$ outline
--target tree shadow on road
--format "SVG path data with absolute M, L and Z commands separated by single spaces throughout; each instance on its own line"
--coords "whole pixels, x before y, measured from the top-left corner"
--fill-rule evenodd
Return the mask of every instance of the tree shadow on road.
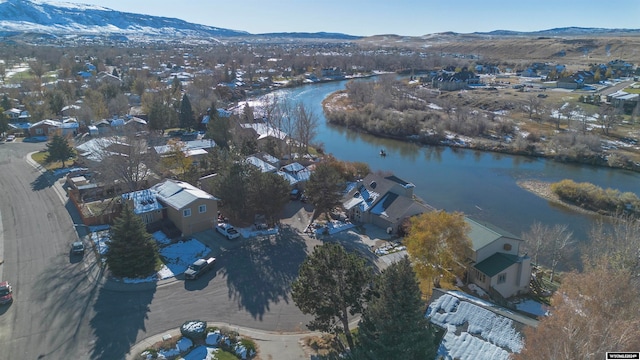
M 51 187 L 54 182 L 52 182 L 53 178 L 51 174 L 45 173 L 41 173 L 33 182 L 32 180 L 31 186 L 34 191 L 37 191 L 45 189 Z
M 280 228 L 280 234 L 267 237 L 249 239 L 243 246 L 223 254 L 220 258 L 220 274 L 226 278 L 229 291 L 229 298 L 237 302 L 238 307 L 249 312 L 254 319 L 262 320 L 264 314 L 270 310 L 270 305 L 282 301 L 287 303 L 291 301 L 290 295 L 291 283 L 297 278 L 300 265 L 307 255 L 307 246 L 303 238 L 289 227 L 285 226 Z
M 147 285 L 143 290 L 121 292 L 100 288 L 94 307 L 95 316 L 89 322 L 96 339 L 91 355 L 91 359 L 124 359 L 131 348 L 136 342 L 137 336 L 140 331 L 146 331 L 145 322 L 148 317 L 150 306 L 156 291 L 155 282 L 151 289 Z
M 82 325 L 91 314 L 91 305 L 99 288 L 103 270 L 94 258 L 84 257 L 81 262 L 69 263 L 69 256 L 67 252 L 54 258 L 50 265 L 36 280 L 33 287 L 33 301 L 36 305 L 33 310 L 36 314 L 42 308 L 42 315 L 38 320 L 45 330 L 49 332 L 47 337 L 43 337 L 48 343 L 38 345 L 41 349 L 49 345 L 56 345 L 47 348 L 48 354 L 40 354 L 40 357 L 65 358 L 73 357 L 78 350 L 78 344 L 83 337 L 82 330 Z M 48 331 L 50 329 L 57 329 L 57 331 Z

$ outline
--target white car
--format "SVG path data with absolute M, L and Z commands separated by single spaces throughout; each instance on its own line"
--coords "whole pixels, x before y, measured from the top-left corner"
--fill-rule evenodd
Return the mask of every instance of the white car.
M 230 240 L 237 238 L 240 236 L 239 232 L 231 225 L 227 223 L 219 223 L 216 228 L 219 233 L 226 237 Z
M 8 142 L 11 142 L 15 140 L 15 135 L 9 135 L 6 137 L 6 141 Z

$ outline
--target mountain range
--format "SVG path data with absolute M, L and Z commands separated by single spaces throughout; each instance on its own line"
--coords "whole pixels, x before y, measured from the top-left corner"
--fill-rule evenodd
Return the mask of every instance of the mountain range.
M 354 40 L 362 37 L 336 33 L 305 33 L 299 32 L 285 33 L 251 34 L 245 31 L 221 28 L 191 23 L 179 19 L 122 12 L 99 6 L 39 0 L 0 0 L 0 36 L 9 36 L 29 33 L 59 36 L 68 35 L 109 36 L 173 38 L 180 37 L 205 38 L 249 37 L 272 38 L 319 38 L 349 40 Z M 612 35 L 617 34 L 640 35 L 640 30 L 580 28 L 573 28 L 552 29 L 533 32 L 520 32 L 503 30 L 481 33 L 474 33 L 474 35 L 499 36 L 555 36 L 590 35 Z

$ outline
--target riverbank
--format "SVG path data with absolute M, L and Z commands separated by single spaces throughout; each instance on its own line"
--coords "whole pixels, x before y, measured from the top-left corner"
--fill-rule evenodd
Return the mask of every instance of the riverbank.
M 560 199 L 558 195 L 554 193 L 551 189 L 551 183 L 537 180 L 521 180 L 516 182 L 518 186 L 530 192 L 555 204 L 560 205 L 569 209 L 573 211 L 589 215 L 602 215 L 594 211 L 587 210 L 578 206 L 566 202 Z
M 431 110 L 423 111 L 424 115 L 422 121 L 399 109 L 400 117 L 407 122 L 397 121 L 398 115 L 387 109 L 376 111 L 372 108 L 357 109 L 352 106 L 345 90 L 341 90 L 328 95 L 322 102 L 322 109 L 328 123 L 354 131 L 378 137 L 422 145 L 469 149 L 479 151 L 548 159 L 559 162 L 610 168 L 640 172 L 640 163 L 638 156 L 632 156 L 622 150 L 603 150 L 605 147 L 591 150 L 589 146 L 582 146 L 573 145 L 559 148 L 553 139 L 555 135 L 541 136 L 539 131 L 529 129 L 531 124 L 518 123 L 505 135 L 500 135 L 499 129 L 488 128 L 472 136 L 464 136 L 452 131 L 435 130 L 445 120 L 452 121 L 450 116 L 436 115 L 444 110 L 435 104 L 428 106 Z M 419 125 L 432 114 L 438 121 L 431 119 L 431 125 Z M 611 142 L 611 140 L 599 139 L 603 142 Z M 567 139 L 560 139 L 561 143 Z M 533 125 L 540 127 L 539 123 Z M 402 118 L 406 115 L 407 119 Z

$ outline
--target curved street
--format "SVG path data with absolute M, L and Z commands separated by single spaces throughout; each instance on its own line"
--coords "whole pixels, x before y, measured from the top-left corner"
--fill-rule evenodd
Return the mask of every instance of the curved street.
M 0 359 L 124 359 L 132 346 L 146 338 L 177 328 L 186 320 L 201 319 L 272 332 L 305 332 L 309 318 L 301 313 L 289 297 L 289 285 L 297 275 L 298 264 L 303 261 L 310 243 L 293 231 L 272 240 L 248 241 L 219 253 L 217 269 L 193 282 L 174 281 L 156 284 L 119 284 L 107 279 L 90 251 L 81 259 L 70 256 L 69 245 L 86 231 L 77 219 L 75 208 L 53 184 L 64 180 L 42 173 L 26 161 L 27 154 L 45 148 L 45 143 L 0 143 L 0 212 L 2 228 L 0 232 L 0 279 L 8 280 L 14 286 L 14 303 L 0 308 Z

